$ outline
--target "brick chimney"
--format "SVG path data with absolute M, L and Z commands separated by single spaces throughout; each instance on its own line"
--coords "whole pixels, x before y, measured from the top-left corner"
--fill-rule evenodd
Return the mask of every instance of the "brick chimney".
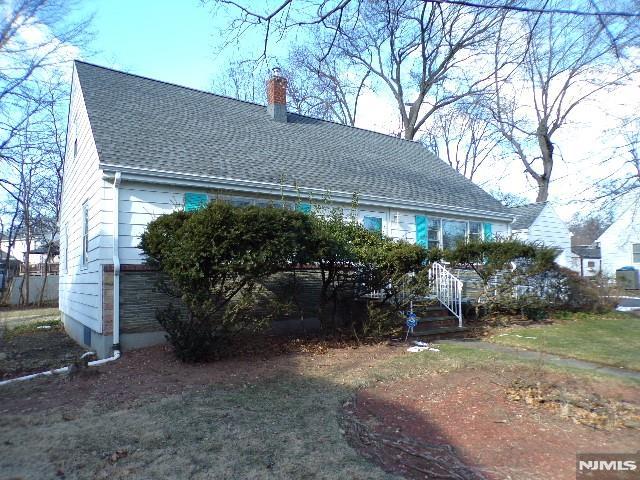
M 280 68 L 275 66 L 272 70 L 271 75 L 267 82 L 267 113 L 273 120 L 285 123 L 287 122 L 286 99 L 287 79 L 283 76 Z

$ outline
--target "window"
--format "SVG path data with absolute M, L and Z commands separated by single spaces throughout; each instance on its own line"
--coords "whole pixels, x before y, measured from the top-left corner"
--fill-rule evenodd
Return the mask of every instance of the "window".
M 640 244 L 634 244 L 632 245 L 633 263 L 640 263 Z
M 364 228 L 368 230 L 373 231 L 382 232 L 382 217 L 364 216 L 363 221 Z
M 447 249 L 455 248 L 456 244 L 460 241 L 465 241 L 467 234 L 467 222 L 463 221 L 442 220 L 442 248 Z
M 590 268 L 595 268 L 595 261 L 588 261 L 587 263 L 587 267 Z
M 89 214 L 88 205 L 86 201 L 82 206 L 82 265 L 86 266 L 88 264 L 89 242 Z
M 483 227 L 481 222 L 475 222 L 471 221 L 470 223 L 469 221 L 469 240 L 482 240 L 483 238 Z
M 440 237 L 441 223 L 440 219 L 435 219 L 429 218 L 428 223 L 428 248 L 440 248 Z

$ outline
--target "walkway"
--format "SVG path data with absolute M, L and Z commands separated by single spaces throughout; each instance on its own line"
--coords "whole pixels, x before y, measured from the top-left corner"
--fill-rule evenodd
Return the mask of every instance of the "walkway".
M 584 370 L 594 371 L 621 378 L 632 379 L 640 381 L 640 371 L 630 370 L 619 367 L 606 366 L 592 362 L 564 357 L 552 354 L 535 351 L 521 349 L 472 339 L 464 340 L 442 340 L 438 343 L 446 343 L 457 344 L 480 349 L 502 353 L 512 354 L 524 359 L 531 360 L 543 360 L 560 367 L 566 367 Z

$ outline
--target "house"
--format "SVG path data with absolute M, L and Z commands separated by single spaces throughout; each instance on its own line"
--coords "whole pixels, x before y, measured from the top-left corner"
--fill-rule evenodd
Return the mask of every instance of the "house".
M 10 279 L 19 274 L 22 267 L 22 262 L 12 255 L 7 256 L 7 252 L 0 249 L 0 291 L 4 290 L 8 284 Z
M 561 266 L 571 268 L 571 233 L 565 223 L 557 214 L 549 202 L 539 202 L 510 208 L 515 220 L 511 226 L 513 236 L 521 240 L 542 244 L 557 249 L 558 254 L 555 261 Z
M 239 204 L 295 206 L 308 211 L 324 199 L 365 225 L 395 238 L 415 242 L 429 247 L 454 245 L 457 240 L 468 237 L 486 238 L 510 235 L 511 211 L 416 142 L 286 112 L 286 81 L 276 69 L 267 83 L 267 106 L 246 102 L 76 61 L 73 70 L 60 224 L 61 237 L 60 308 L 65 327 L 72 337 L 96 350 L 103 357 L 113 349 L 136 348 L 165 340 L 153 314 L 158 306 L 168 301 L 153 289 L 153 284 L 146 275 L 148 268 L 138 244 L 147 224 L 157 216 L 182 208 L 190 210 L 212 199 Z M 357 194 L 357 211 L 352 213 L 353 195 Z
M 601 272 L 601 251 L 598 246 L 583 245 L 581 246 L 573 246 L 571 249 L 571 269 L 580 273 L 581 277 L 593 277 Z
M 602 271 L 606 276 L 614 277 L 616 270 L 626 267 L 632 267 L 640 272 L 640 214 L 637 204 L 632 203 L 600 236 L 595 242 L 600 248 L 601 253 Z

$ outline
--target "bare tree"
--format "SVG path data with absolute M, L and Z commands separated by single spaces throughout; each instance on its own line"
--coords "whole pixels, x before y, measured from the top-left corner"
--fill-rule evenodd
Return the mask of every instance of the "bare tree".
M 518 25 L 504 23 L 495 45 L 494 97 L 490 107 L 495 126 L 503 137 L 505 146 L 521 163 L 526 173 L 537 185 L 537 201 L 547 201 L 556 155 L 555 136 L 560 129 L 569 124 L 578 108 L 601 92 L 610 91 L 630 78 L 637 66 L 631 68 L 619 61 L 619 57 L 634 40 L 634 29 L 614 17 L 583 17 L 553 13 L 544 15 L 538 14 L 523 17 Z M 526 41 L 519 46 L 522 52 L 522 60 L 505 76 L 501 76 L 500 70 L 504 71 L 505 43 L 512 49 L 515 43 L 503 41 L 518 28 L 529 32 Z M 549 9 L 560 3 L 566 6 L 567 2 L 548 2 Z
M 343 64 L 350 65 L 370 74 L 372 88 L 382 87 L 395 101 L 402 121 L 404 138 L 413 139 L 431 116 L 439 109 L 476 94 L 486 88 L 492 77 L 490 70 L 477 68 L 491 51 L 497 29 L 505 12 L 498 10 L 475 8 L 416 0 L 389 0 L 383 1 L 365 0 L 334 2 L 318 1 L 313 14 L 296 16 L 290 9 L 294 1 L 286 1 L 277 9 L 267 14 L 259 14 L 237 2 L 221 0 L 217 3 L 236 8 L 240 13 L 231 30 L 236 33 L 246 24 L 266 24 L 265 43 L 273 27 L 282 33 L 295 26 L 308 28 L 319 55 L 314 58 L 318 71 L 331 74 L 332 69 L 322 65 L 333 56 L 344 59 Z M 350 123 L 349 112 L 340 112 L 342 116 Z M 305 8 L 304 12 L 314 10 Z
M 586 213 L 578 212 L 571 218 L 568 225 L 569 229 L 573 235 L 571 239 L 572 246 L 579 246 L 590 245 L 610 226 L 613 221 L 613 210 L 604 208 Z
M 447 108 L 443 108 L 437 113 L 421 138 L 421 140 L 428 148 L 454 168 L 471 180 L 480 168 L 494 164 L 500 154 L 499 146 L 500 142 L 500 137 L 490 123 L 484 116 L 484 110 L 476 98 L 469 101 L 462 101 Z
M 338 63 L 341 61 L 335 56 L 321 60 L 318 58 L 322 53 L 310 46 L 295 48 L 285 63 L 279 64 L 288 80 L 288 100 L 290 111 L 301 114 L 350 125 L 355 125 L 359 99 L 367 88 L 366 82 L 370 72 L 357 70 Z M 232 63 L 224 73 L 213 81 L 212 88 L 215 92 L 245 101 L 261 103 L 265 101 L 265 83 L 270 72 L 266 65 L 267 61 L 246 59 Z
M 531 202 L 527 198 L 521 195 L 509 192 L 504 191 L 499 189 L 494 189 L 489 191 L 489 193 L 503 204 L 508 207 L 514 207 L 526 205 Z
M 16 0 L 0 4 L 0 56 L 3 60 L 0 64 L 0 160 L 12 155 L 12 148 L 16 147 L 14 140 L 29 117 L 39 110 L 44 103 L 41 95 L 46 94 L 37 84 L 54 69 L 71 60 L 69 49 L 71 45 L 76 44 L 85 37 L 90 19 L 75 21 L 69 21 L 75 2 L 63 0 Z

